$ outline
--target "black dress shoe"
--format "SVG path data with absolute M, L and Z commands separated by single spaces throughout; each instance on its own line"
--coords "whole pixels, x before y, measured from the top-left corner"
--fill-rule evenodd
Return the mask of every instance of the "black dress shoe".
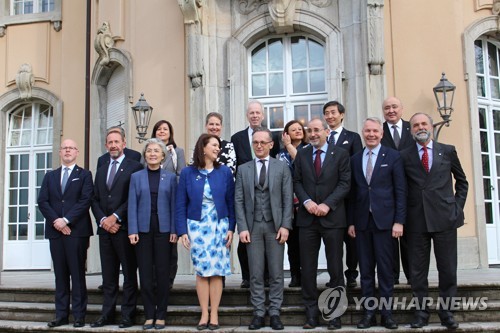
M 410 325 L 411 328 L 421 328 L 428 325 L 428 321 L 425 319 L 421 317 L 417 316 L 413 322 Z
M 74 322 L 73 327 L 78 328 L 84 327 L 85 326 L 85 322 L 84 318 L 76 318 Z
M 53 327 L 58 327 L 63 325 L 67 325 L 69 323 L 68 318 L 56 318 L 56 319 L 47 323 L 47 326 L 52 328 Z
M 310 317 L 311 318 L 307 318 L 307 319 L 304 325 L 303 324 L 303 329 L 313 329 L 317 327 L 318 325 L 318 323 L 317 319 Z
M 248 328 L 250 330 L 257 330 L 265 326 L 264 317 L 256 316 L 254 316 Z
M 200 323 L 202 324 L 198 324 L 196 328 L 198 328 L 196 329 L 200 331 L 203 330 L 208 329 L 208 324 L 206 323 Z
M 242 280 L 240 287 L 243 288 L 248 289 L 250 286 L 250 284 L 248 280 Z
M 381 322 L 381 326 L 385 327 L 387 329 L 396 329 L 398 328 L 398 324 L 393 320 L 392 316 L 388 316 L 382 317 Z
M 377 325 L 376 318 L 374 314 L 365 314 L 363 318 L 361 320 L 357 325 L 357 328 L 360 329 L 367 329 L 371 327 L 371 326 L 375 326 Z
M 289 282 L 289 287 L 300 287 L 301 285 L 301 280 L 300 278 L 296 276 L 292 276 L 291 279 L 290 284 Z
M 342 328 L 340 316 L 329 321 L 328 324 L 327 329 L 330 330 L 337 330 Z
M 460 326 L 459 325 L 454 319 L 452 316 L 450 316 L 443 320 L 441 320 L 441 325 L 446 327 L 448 329 L 456 329 Z
M 90 325 L 93 328 L 103 327 L 103 326 L 112 324 L 108 319 L 106 316 L 102 316 L 98 318 L 99 319 Z
M 213 331 L 214 330 L 218 330 L 220 328 L 219 324 L 215 324 L 209 323 L 208 328 L 208 329 Z
M 156 320 L 154 327 L 158 330 L 163 329 L 166 327 L 165 322 L 165 320 Z
M 350 278 L 348 279 L 347 280 L 347 287 L 349 288 L 353 288 L 357 286 L 357 282 L 356 279 Z
M 129 317 L 123 317 L 121 321 L 120 320 L 119 328 L 127 328 L 133 326 L 134 324 L 131 318 Z
M 281 318 L 277 315 L 274 315 L 270 317 L 270 325 L 273 330 L 283 330 L 284 328 L 284 326 L 280 319 Z

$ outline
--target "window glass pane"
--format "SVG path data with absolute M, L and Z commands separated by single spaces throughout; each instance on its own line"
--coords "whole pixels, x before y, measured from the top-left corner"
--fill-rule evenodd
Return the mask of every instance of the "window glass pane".
M 19 192 L 19 204 L 23 205 L 27 205 L 28 203 L 28 189 L 20 189 Z
M 311 105 L 311 119 L 315 118 L 319 118 L 322 119 L 323 115 L 323 104 L 315 104 Z
M 493 126 L 494 130 L 500 130 L 500 111 L 498 110 L 493 110 Z
M 26 224 L 20 224 L 19 227 L 19 235 L 18 239 L 21 240 L 27 240 L 28 229 L 28 225 Z
M 17 155 L 11 155 L 10 158 L 10 170 L 18 170 L 19 168 L 19 156 Z
M 28 170 L 29 168 L 29 156 L 28 154 L 24 154 L 20 156 L 20 162 L 21 160 L 20 166 L 20 170 Z
M 476 68 L 476 72 L 479 73 L 484 74 L 483 54 L 482 45 L 482 41 L 480 40 L 476 40 L 475 43 L 475 52 Z
M 295 105 L 294 108 L 294 119 L 298 120 L 300 122 L 305 126 L 307 123 L 309 119 L 308 110 L 308 105 Z
M 17 190 L 13 189 L 14 190 L 9 190 L 9 205 L 17 205 L 18 200 L 17 196 L 18 194 Z
M 41 212 L 38 207 L 37 205 L 36 210 L 36 220 L 37 222 L 41 222 L 44 221 L 44 218 Z
M 275 106 L 271 106 L 273 107 L 269 107 L 269 111 L 270 124 L 269 128 L 272 129 L 280 129 L 284 127 L 284 120 L 283 107 Z
M 40 9 L 41 12 L 49 12 L 54 10 L 54 0 L 38 0 L 41 2 Z
M 491 98 L 496 99 L 500 99 L 500 91 L 499 80 L 497 79 L 492 79 L 494 78 L 490 79 L 490 88 Z
M 488 144 L 487 133 L 485 132 L 480 132 L 481 150 L 483 152 L 488 152 L 489 150 Z
M 36 144 L 46 144 L 47 142 L 47 130 L 38 130 L 37 133 L 37 137 Z
M 27 222 L 28 220 L 28 211 L 27 207 L 19 207 L 19 222 Z
M 305 71 L 300 71 L 296 72 L 293 72 L 292 76 L 293 82 L 293 93 L 303 93 L 308 92 L 307 83 L 307 72 Z
M 483 97 L 485 97 L 485 81 L 483 77 L 479 77 L 478 75 L 477 80 L 477 92 L 478 96 Z
M 486 113 L 485 115 L 486 110 L 483 108 L 479 108 L 479 118 L 480 128 L 482 129 L 486 129 Z
M 293 37 L 291 38 L 292 48 L 292 68 L 295 69 L 299 69 L 306 68 L 307 66 L 306 42 L 304 37 Z
M 483 176 L 490 176 L 490 168 L 489 159 L 488 155 L 482 155 L 482 164 Z
M 269 47 L 269 68 L 268 70 L 272 71 L 279 70 L 283 70 L 283 47 L 282 40 L 280 39 L 270 39 L 268 49 Z
M 498 68 L 497 55 L 496 48 L 493 44 L 489 43 L 488 44 L 488 52 L 489 70 L 489 74 L 493 76 L 498 76 Z
M 313 92 L 320 92 L 325 91 L 325 79 L 324 70 L 312 70 L 310 73 L 310 91 Z
M 11 128 L 14 129 L 20 129 L 22 125 L 23 116 L 22 118 L 23 112 L 21 112 L 13 115 L 12 114 L 11 121 Z
M 46 165 L 48 169 L 51 169 L 52 167 L 52 153 L 50 152 L 48 153 L 47 154 Z
M 281 73 L 278 73 L 274 74 L 270 74 L 269 77 L 269 94 L 272 95 L 282 95 L 284 91 L 283 86 L 283 74 Z
M 491 186 L 490 179 L 488 178 L 484 179 L 483 180 L 484 194 L 484 198 L 488 200 L 489 199 L 491 199 Z
M 309 66 L 312 67 L 324 67 L 324 49 L 322 45 L 310 39 L 309 40 L 309 57 L 310 61 Z
M 36 156 L 36 168 L 39 169 L 43 169 L 45 166 L 45 154 L 43 153 L 37 153 Z
M 495 151 L 500 152 L 500 133 L 496 133 L 494 134 L 495 146 Z
M 496 162 L 497 176 L 500 175 L 500 156 L 496 156 Z
M 266 90 L 266 75 L 264 74 L 261 74 L 257 75 L 252 75 L 252 96 L 263 96 L 267 95 Z
M 28 182 L 29 176 L 28 172 L 20 172 L 20 187 L 28 187 L 29 183 Z
M 9 225 L 9 240 L 16 240 L 17 238 L 17 225 Z
M 7 220 L 11 223 L 16 223 L 18 221 L 17 216 L 17 207 L 9 207 L 9 220 Z
M 38 128 L 44 128 L 49 126 L 49 113 L 48 106 L 44 105 L 41 105 L 40 110 L 41 108 L 38 119 L 38 125 L 37 123 Z
M 29 108 L 25 108 L 24 112 L 23 125 L 23 129 L 31 129 L 32 123 L 32 110 L 30 106 Z
M 262 43 L 253 50 L 251 58 L 252 58 L 252 72 L 262 72 L 266 71 L 266 43 Z
M 35 227 L 35 239 L 38 240 L 43 240 L 44 238 L 44 224 L 36 224 Z
M 10 176 L 9 181 L 10 182 L 9 186 L 12 187 L 17 187 L 19 186 L 18 181 L 18 173 L 16 172 L 10 172 Z
M 493 222 L 492 215 L 493 217 L 492 210 L 492 206 L 491 202 L 485 202 L 485 211 L 486 223 L 489 224 L 493 224 Z
M 45 171 L 37 171 L 36 174 L 36 186 L 41 186 L 45 173 Z

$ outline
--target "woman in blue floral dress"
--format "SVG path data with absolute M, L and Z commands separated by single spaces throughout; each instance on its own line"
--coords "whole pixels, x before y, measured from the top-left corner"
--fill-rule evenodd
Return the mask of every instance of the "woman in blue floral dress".
M 218 309 L 222 293 L 222 277 L 231 275 L 230 258 L 230 248 L 235 228 L 234 199 L 234 182 L 231 170 L 217 161 L 220 148 L 220 140 L 218 136 L 210 134 L 202 134 L 196 144 L 193 156 L 193 164 L 183 169 L 180 176 L 177 194 L 176 229 L 180 240 L 184 247 L 190 250 L 196 277 L 196 289 L 202 313 L 197 329 L 201 330 L 207 328 L 213 330 L 218 328 Z M 212 308 L 209 314 L 209 303 Z

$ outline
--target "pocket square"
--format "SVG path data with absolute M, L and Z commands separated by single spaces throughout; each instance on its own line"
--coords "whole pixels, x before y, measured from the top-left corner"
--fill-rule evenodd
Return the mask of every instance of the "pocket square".
M 381 167 L 386 167 L 389 165 L 387 164 L 381 164 L 382 165 L 379 167 L 383 168 Z
M 349 142 L 350 141 L 346 140 L 341 144 L 345 145 L 343 144 L 349 144 Z
M 73 181 L 81 180 L 79 178 L 75 178 L 70 181 L 74 182 Z

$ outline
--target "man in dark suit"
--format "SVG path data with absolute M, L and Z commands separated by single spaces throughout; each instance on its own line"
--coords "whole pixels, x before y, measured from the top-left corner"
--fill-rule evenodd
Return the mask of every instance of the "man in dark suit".
M 38 206 L 45 219 L 45 238 L 49 239 L 51 255 L 53 262 L 56 286 L 55 302 L 56 310 L 56 319 L 48 323 L 49 328 L 68 324 L 68 320 L 70 304 L 70 277 L 72 285 L 71 299 L 74 322 L 74 327 L 84 327 L 88 299 L 86 286 L 85 271 L 89 238 L 93 233 L 89 210 L 93 193 L 92 178 L 91 172 L 80 168 L 76 163 L 78 152 L 77 144 L 73 140 L 67 139 L 62 142 L 59 152 L 62 166 L 46 174 L 43 180 L 38 197 Z
M 385 299 L 378 304 L 387 304 L 381 308 L 382 326 L 391 329 L 396 329 L 399 325 L 393 320 L 391 308 L 394 284 L 393 271 L 393 238 L 401 237 L 403 233 L 403 228 L 406 218 L 406 181 L 402 162 L 399 152 L 380 144 L 383 135 L 382 122 L 377 118 L 367 118 L 364 123 L 362 133 L 365 144 L 365 149 L 351 157 L 352 184 L 351 188 L 352 198 L 349 202 L 349 235 L 356 241 L 361 277 L 362 296 L 368 299 L 375 297 L 375 268 L 377 273 L 380 299 Z M 365 311 L 364 316 L 357 326 L 360 330 L 376 325 L 375 312 L 369 301 L 364 301 Z
M 280 319 L 281 305 L 283 301 L 284 280 L 283 269 L 284 245 L 292 228 L 293 192 L 291 173 L 287 165 L 283 162 L 269 156 L 273 144 L 271 131 L 264 129 L 256 129 L 253 134 L 252 146 L 254 151 L 255 159 L 240 166 L 236 177 L 235 194 L 235 208 L 240 240 L 247 248 L 250 272 L 250 281 L 251 301 L 254 308 L 254 316 L 249 326 L 249 330 L 257 330 L 264 326 L 265 309 L 264 268 L 267 259 L 269 275 L 269 305 L 270 327 L 275 330 L 285 329 Z
M 298 151 L 294 163 L 294 191 L 299 200 L 300 205 L 298 211 L 297 225 L 299 229 L 299 239 L 301 251 L 302 279 L 302 295 L 306 313 L 306 322 L 302 328 L 307 329 L 315 328 L 318 324 L 318 293 L 316 280 L 319 251 L 322 239 L 324 243 L 327 261 L 327 268 L 331 278 L 331 288 L 344 287 L 343 265 L 342 261 L 343 253 L 343 238 L 347 224 L 344 200 L 349 193 L 351 176 L 349 156 L 348 151 L 327 143 L 327 137 L 329 133 L 328 125 L 320 119 L 313 119 L 308 123 L 307 131 L 309 135 L 310 145 Z M 329 320 L 328 329 L 341 329 L 340 317 Z
M 345 107 L 337 101 L 329 101 L 323 107 L 323 116 L 329 127 L 330 131 L 327 141 L 328 143 L 347 150 L 351 156 L 362 150 L 362 144 L 360 134 L 348 130 L 343 127 L 343 121 L 345 113 Z M 346 248 L 346 263 L 347 269 L 344 273 L 346 278 L 346 285 L 351 288 L 357 285 L 356 279 L 358 275 L 357 267 L 358 265 L 358 260 L 356 250 L 356 241 L 348 235 L 346 230 L 344 237 L 344 241 Z M 326 286 L 329 287 L 331 283 L 329 281 Z M 346 207 L 348 204 L 348 199 L 346 199 Z
M 127 208 L 130 178 L 131 174 L 143 168 L 142 164 L 126 157 L 123 153 L 126 143 L 125 138 L 119 129 L 113 128 L 107 131 L 106 146 L 111 158 L 97 170 L 94 185 L 94 197 L 92 201 L 92 210 L 98 225 L 99 244 L 102 272 L 104 297 L 101 317 L 90 326 L 95 327 L 101 327 L 113 322 L 119 287 L 119 274 L 121 265 L 124 278 L 121 311 L 122 318 L 119 327 L 123 328 L 132 326 L 135 313 L 137 294 L 137 264 L 133 246 L 129 242 L 127 230 Z
M 415 144 L 410 131 L 410 123 L 402 119 L 403 109 L 402 102 L 396 97 L 389 97 L 384 100 L 382 107 L 385 121 L 383 124 L 383 129 L 384 133 L 381 141 L 381 145 L 401 151 L 406 148 Z M 393 239 L 393 247 L 395 264 L 394 265 L 394 283 L 399 285 L 400 269 L 402 265 L 406 279 L 410 284 L 410 277 L 407 246 L 406 233 L 402 237 Z
M 264 118 L 264 109 L 262 104 L 257 100 L 250 100 L 247 105 L 247 110 L 246 114 L 249 125 L 247 128 L 232 135 L 231 140 L 234 146 L 238 166 L 254 159 L 254 155 L 252 148 L 251 149 L 252 135 L 255 128 L 260 128 Z M 251 287 L 249 281 L 250 277 L 248 259 L 245 243 L 239 242 L 237 252 L 242 274 L 242 279 L 241 288 L 247 288 Z M 279 153 L 279 139 L 275 136 L 273 136 L 273 147 L 271 148 L 270 155 L 274 157 Z
M 408 199 L 406 230 L 410 259 L 410 265 L 411 283 L 413 294 L 418 300 L 420 308 L 415 314 L 415 320 L 411 324 L 411 328 L 420 328 L 427 325 L 429 314 L 424 298 L 428 296 L 428 276 L 431 244 L 432 240 L 439 278 L 439 297 L 443 299 L 445 304 L 451 305 L 450 299 L 456 296 L 457 288 L 457 229 L 464 224 L 464 209 L 468 188 L 466 177 L 459 160 L 454 146 L 442 144 L 432 140 L 431 135 L 433 128 L 433 122 L 429 115 L 421 113 L 415 113 L 410 120 L 412 135 L 416 143 L 401 152 L 408 186 Z M 455 329 L 459 326 L 448 306 L 444 305 L 439 310 L 440 323 L 450 329 Z M 452 175 L 455 181 L 453 185 Z
M 134 161 L 141 162 L 142 155 L 139 152 L 129 148 L 125 147 L 123 151 L 123 154 L 129 159 L 136 160 Z M 107 152 L 106 153 L 102 155 L 98 158 L 97 165 L 97 169 L 106 164 L 110 161 L 110 154 L 111 153 Z M 116 129 L 120 131 L 124 138 L 125 134 L 124 129 L 120 126 L 112 126 L 114 127 L 110 127 L 107 131 L 108 132 L 113 129 Z

